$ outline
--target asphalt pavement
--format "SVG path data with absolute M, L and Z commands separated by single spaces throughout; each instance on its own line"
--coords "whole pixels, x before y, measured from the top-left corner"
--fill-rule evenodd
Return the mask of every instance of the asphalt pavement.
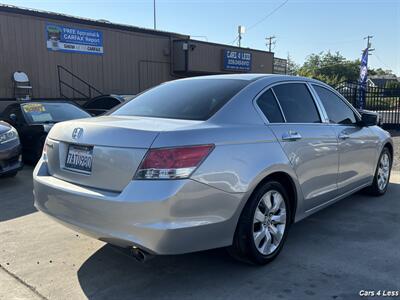
M 186 299 L 360 299 L 359 291 L 400 291 L 400 174 L 394 174 L 386 196 L 378 198 L 356 194 L 292 226 L 286 245 L 277 260 L 267 266 L 259 267 L 238 262 L 230 258 L 223 248 L 184 255 L 156 257 L 143 264 L 103 243 L 81 235 L 58 224 L 43 214 L 36 211 L 33 205 L 31 168 L 25 168 L 16 178 L 0 180 L 0 299 Z

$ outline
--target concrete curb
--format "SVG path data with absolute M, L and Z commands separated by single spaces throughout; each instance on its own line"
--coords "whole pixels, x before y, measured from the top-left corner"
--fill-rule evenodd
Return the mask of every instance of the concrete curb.
M 391 174 L 390 181 L 396 183 L 400 183 L 400 171 L 396 171 L 398 170 L 394 171 L 392 170 Z

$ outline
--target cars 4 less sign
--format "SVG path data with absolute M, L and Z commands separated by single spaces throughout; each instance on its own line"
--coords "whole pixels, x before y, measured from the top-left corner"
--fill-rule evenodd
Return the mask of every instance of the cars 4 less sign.
M 232 50 L 228 50 L 224 49 L 223 52 L 223 70 L 234 71 L 251 71 L 252 54 L 249 52 L 240 51 Z

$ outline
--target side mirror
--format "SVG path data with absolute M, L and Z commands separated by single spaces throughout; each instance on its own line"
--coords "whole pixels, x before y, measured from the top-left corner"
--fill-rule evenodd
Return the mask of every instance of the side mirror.
M 14 123 L 17 123 L 17 118 L 16 114 L 13 113 L 9 115 L 9 119 Z
M 361 125 L 364 126 L 373 126 L 378 125 L 379 117 L 380 116 L 376 113 L 371 111 L 362 110 L 361 112 L 360 110 L 361 118 Z

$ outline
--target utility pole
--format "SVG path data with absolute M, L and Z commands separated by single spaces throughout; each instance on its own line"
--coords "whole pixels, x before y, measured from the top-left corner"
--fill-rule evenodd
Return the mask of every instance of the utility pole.
M 269 52 L 272 52 L 272 45 L 275 45 L 276 43 L 277 42 L 273 40 L 277 38 L 274 36 L 268 36 L 270 37 L 266 37 L 266 45 L 269 50 Z
M 242 36 L 245 32 L 245 27 L 241 25 L 239 25 L 238 28 L 238 47 L 241 47 L 241 44 Z
M 375 50 L 371 48 L 371 44 L 370 40 L 374 37 L 369 35 L 365 37 L 364 36 L 364 40 L 367 40 L 367 45 L 365 49 L 364 50 L 363 48 L 360 68 L 359 85 L 358 90 L 359 88 L 358 97 L 358 103 L 357 101 L 358 108 L 363 109 L 365 108 L 366 100 L 367 87 L 368 67 L 368 55 L 369 57 L 371 51 Z
M 370 52 L 374 51 L 376 49 L 371 48 L 371 44 L 370 40 L 374 37 L 369 35 L 365 37 L 364 36 L 364 40 L 367 40 L 367 46 L 366 48 L 368 52 L 368 55 L 370 55 Z
M 153 16 L 154 26 L 154 30 L 156 30 L 156 0 L 153 0 Z

